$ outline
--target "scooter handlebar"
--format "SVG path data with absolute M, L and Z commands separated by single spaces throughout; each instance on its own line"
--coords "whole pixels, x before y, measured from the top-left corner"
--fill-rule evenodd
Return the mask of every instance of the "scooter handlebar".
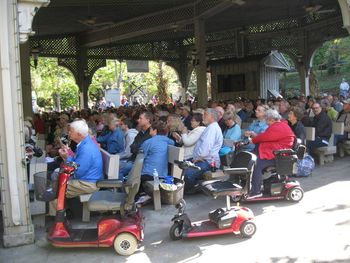
M 201 170 L 202 169 L 198 166 L 197 166 L 193 163 L 189 161 L 183 161 L 175 160 L 174 163 L 178 165 L 180 169 L 184 169 L 182 170 L 192 168 L 197 170 Z

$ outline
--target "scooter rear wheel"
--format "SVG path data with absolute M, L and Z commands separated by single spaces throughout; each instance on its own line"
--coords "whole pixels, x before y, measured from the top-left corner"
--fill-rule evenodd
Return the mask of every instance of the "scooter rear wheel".
M 115 250 L 119 255 L 126 256 L 132 255 L 134 253 L 138 246 L 138 244 L 137 240 L 135 236 L 129 233 L 120 233 L 115 239 L 114 244 L 114 248 Z
M 169 231 L 170 238 L 175 241 L 178 240 L 182 239 L 181 232 L 182 232 L 183 224 L 179 222 L 174 222 L 174 223 L 171 227 Z
M 245 238 L 249 238 L 253 236 L 255 234 L 256 230 L 256 226 L 252 221 L 248 220 L 244 222 L 243 222 L 241 226 L 240 227 L 240 232 L 242 237 Z

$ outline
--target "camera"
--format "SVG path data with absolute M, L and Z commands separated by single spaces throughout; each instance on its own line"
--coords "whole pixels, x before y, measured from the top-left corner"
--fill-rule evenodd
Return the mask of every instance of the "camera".
M 70 142 L 68 135 L 65 135 L 61 137 L 60 140 L 62 144 L 68 146 Z

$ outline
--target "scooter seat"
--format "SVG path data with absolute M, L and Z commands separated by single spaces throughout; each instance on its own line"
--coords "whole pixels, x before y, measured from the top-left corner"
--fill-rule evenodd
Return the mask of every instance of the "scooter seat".
M 109 191 L 99 191 L 94 193 L 93 193 L 88 202 L 88 207 L 89 211 L 119 211 L 123 205 L 127 196 L 126 193 L 115 192 Z
M 201 188 L 203 192 L 213 197 L 214 198 L 216 198 L 220 196 L 225 196 L 229 195 L 240 194 L 241 192 L 242 187 L 229 181 L 213 180 L 209 181 L 206 181 L 201 183 Z

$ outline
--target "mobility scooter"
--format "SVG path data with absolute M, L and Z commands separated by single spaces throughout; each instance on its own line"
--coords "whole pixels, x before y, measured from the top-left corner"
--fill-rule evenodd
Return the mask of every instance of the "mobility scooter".
M 138 247 L 139 243 L 143 240 L 144 218 L 142 214 L 136 207 L 134 201 L 135 196 L 138 191 L 140 183 L 141 172 L 143 161 L 143 154 L 139 153 L 126 182 L 119 180 L 102 180 L 97 182 L 98 188 L 124 188 L 125 192 L 110 191 L 106 190 L 93 193 L 89 201 L 88 207 L 90 211 L 113 212 L 111 216 L 103 216 L 98 222 L 95 228 L 84 228 L 74 229 L 66 217 L 65 208 L 65 195 L 69 179 L 77 168 L 77 163 L 66 163 L 61 166 L 59 176 L 58 183 L 57 212 L 54 224 L 49 230 L 47 239 L 53 246 L 60 247 L 109 247 L 113 246 L 118 254 L 123 255 L 132 255 Z
M 298 145 L 296 150 L 290 149 L 284 149 L 275 151 L 274 153 L 276 157 L 276 165 L 267 167 L 263 171 L 263 194 L 261 197 L 257 197 L 253 199 L 249 199 L 248 196 L 251 186 L 251 181 L 253 173 L 254 165 L 249 165 L 248 162 L 253 154 L 245 151 L 239 152 L 231 158 L 222 159 L 224 165 L 228 165 L 224 169 L 224 174 L 229 175 L 230 180 L 233 184 L 237 184 L 242 187 L 240 192 L 236 192 L 232 195 L 232 199 L 234 202 L 245 201 L 249 202 L 254 201 L 280 200 L 285 199 L 294 202 L 299 202 L 303 197 L 304 193 L 298 181 L 290 179 L 289 176 L 296 175 L 296 164 L 298 159 L 303 159 L 306 149 L 305 145 Z M 241 170 L 242 167 L 247 167 L 246 171 Z
M 183 199 L 175 206 L 178 210 L 176 215 L 172 218 L 173 224 L 170 229 L 169 233 L 171 240 L 178 240 L 184 238 L 189 238 L 228 234 L 236 234 L 246 238 L 252 237 L 256 231 L 256 226 L 254 222 L 254 214 L 249 208 L 236 206 L 231 207 L 230 200 L 230 195 L 235 195 L 240 193 L 242 187 L 238 185 L 223 181 L 217 181 L 216 183 L 209 185 L 204 182 L 201 187 L 202 190 L 214 198 L 221 196 L 226 196 L 226 208 L 219 208 L 213 211 L 209 212 L 209 219 L 192 223 L 188 216 L 185 212 L 186 204 Z M 189 168 L 196 169 L 201 169 L 188 161 L 176 161 L 179 167 L 183 170 L 182 174 L 184 177 L 184 171 Z

